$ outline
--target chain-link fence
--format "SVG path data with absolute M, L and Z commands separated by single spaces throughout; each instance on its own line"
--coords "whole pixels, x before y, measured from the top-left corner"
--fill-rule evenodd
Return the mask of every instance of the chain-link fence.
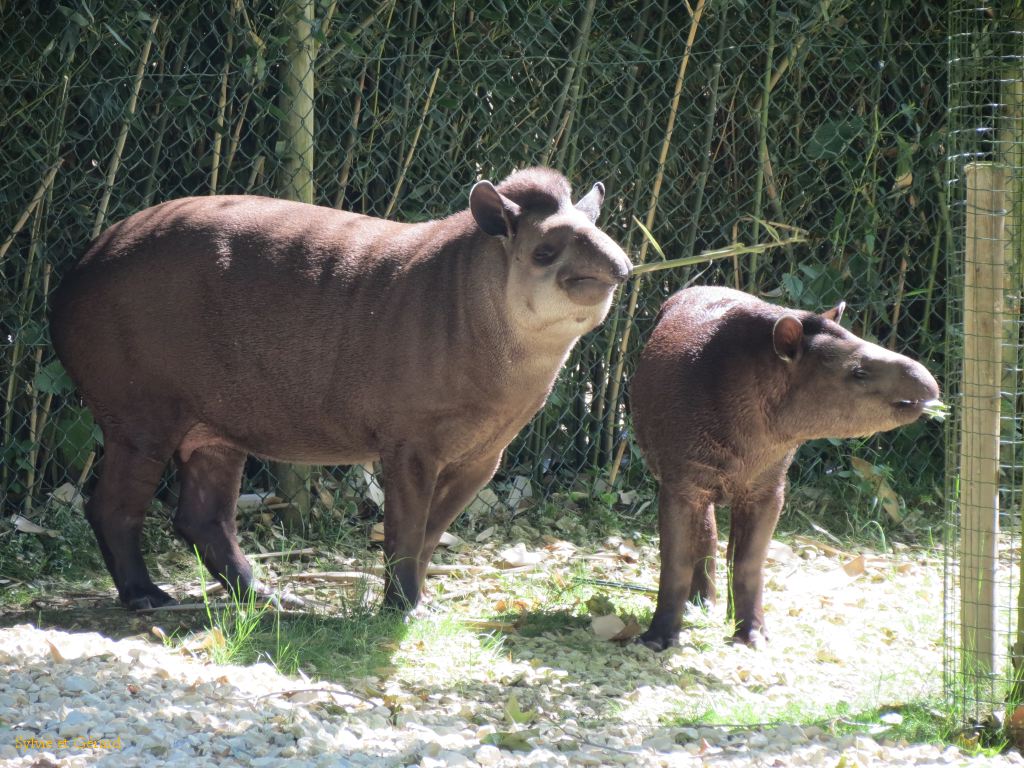
M 1020 625 L 1020 556 L 1021 464 L 1022 356 L 1021 298 L 1024 245 L 1024 11 L 1017 2 L 957 3 L 950 12 L 950 206 L 956 250 L 950 255 L 950 349 L 957 351 L 947 356 L 947 379 L 956 417 L 949 424 L 947 491 L 950 506 L 946 566 L 946 682 L 959 711 L 979 729 L 978 738 L 992 731 L 1000 733 L 1004 714 L 1011 717 L 1010 737 L 1018 746 L 1024 744 L 1020 704 L 1024 699 L 1024 629 Z
M 601 179 L 609 190 L 599 224 L 637 260 L 660 260 L 638 224 L 645 224 L 669 260 L 727 248 L 726 257 L 632 279 L 602 327 L 585 337 L 571 355 L 543 411 L 518 436 L 474 509 L 502 506 L 508 514 L 548 502 L 579 510 L 585 499 L 613 505 L 623 519 L 650 513 L 650 481 L 629 438 L 628 379 L 662 300 L 685 283 L 733 285 L 800 308 L 824 309 L 845 298 L 852 330 L 943 371 L 947 305 L 946 269 L 953 236 L 943 177 L 946 109 L 947 4 L 915 0 L 863 3 L 848 0 L 639 2 L 359 0 L 355 2 L 182 2 L 155 7 L 122 0 L 43 2 L 2 4 L 0 191 L 0 391 L 3 402 L 0 502 L 4 511 L 45 525 L 51 500 L 85 484 L 102 452 L 100 436 L 47 343 L 47 294 L 101 228 L 146 206 L 186 194 L 239 193 L 286 196 L 398 220 L 422 220 L 465 208 L 469 186 L 478 178 L 498 180 L 515 168 L 546 163 L 565 173 L 580 192 Z M 789 508 L 810 521 L 838 514 L 852 528 L 941 519 L 944 455 L 939 425 L 924 422 L 862 441 L 818 441 L 803 448 L 793 471 Z M 379 501 L 369 468 L 317 468 L 296 483 L 278 482 L 281 469 L 253 461 L 247 468 L 244 491 L 277 494 L 314 517 Z

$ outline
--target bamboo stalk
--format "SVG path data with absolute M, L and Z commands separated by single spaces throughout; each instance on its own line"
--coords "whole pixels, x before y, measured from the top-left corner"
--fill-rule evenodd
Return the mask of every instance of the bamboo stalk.
M 895 350 L 898 335 L 897 330 L 901 312 L 901 307 L 904 296 L 906 279 L 906 274 L 908 267 L 906 252 L 909 246 L 905 246 L 899 269 L 899 273 L 896 296 L 894 303 L 891 321 L 891 332 L 888 346 L 890 350 Z
M 30 242 L 19 297 L 19 310 L 17 316 L 16 327 L 23 328 L 32 311 L 33 282 L 32 277 L 35 271 L 35 263 L 39 248 L 39 233 L 41 225 L 41 208 L 37 205 L 30 234 Z M 11 366 L 6 388 L 6 402 L 8 406 L 4 415 L 3 441 L 0 445 L 6 446 L 11 445 L 14 427 L 13 422 L 14 409 L 13 405 L 18 376 L 18 368 L 25 345 L 19 335 L 15 336 L 11 357 Z M 8 465 L 4 462 L 0 476 L 4 488 L 6 489 L 10 475 Z
M 773 248 L 803 243 L 807 242 L 807 238 L 801 235 L 777 240 L 772 242 L 750 245 L 739 242 L 723 248 L 708 250 L 696 255 L 657 262 L 644 263 L 633 268 L 631 277 L 638 278 L 644 274 L 662 270 L 695 265 L 701 263 L 726 258 L 735 258 L 740 255 L 753 254 L 760 254 Z
M 737 290 L 741 290 L 741 269 L 738 254 L 732 257 L 733 268 L 734 288 Z M 733 242 L 737 242 L 738 236 L 739 220 L 733 222 L 732 231 L 732 238 Z
M 26 469 L 25 496 L 23 500 L 23 508 L 26 514 L 32 511 L 33 492 L 36 484 L 36 468 L 40 448 L 39 439 L 46 421 L 52 399 L 52 393 L 47 393 L 41 416 L 39 408 L 39 392 L 35 385 L 42 365 L 42 359 L 44 347 L 40 345 L 35 349 L 32 382 L 30 386 L 31 394 L 31 405 L 29 411 L 29 444 L 28 465 Z M 41 294 L 44 298 L 48 295 L 51 272 L 51 266 L 47 261 L 43 266 Z
M 351 37 L 355 38 L 365 32 L 376 19 L 387 11 L 389 17 L 394 9 L 395 0 L 381 0 L 373 11 L 370 12 L 350 33 Z M 337 55 L 341 52 L 349 50 L 346 44 L 341 44 L 327 51 L 319 61 L 321 66 L 325 66 Z
M 759 101 L 758 128 L 758 164 L 755 180 L 753 211 L 754 222 L 752 238 L 756 241 L 760 239 L 760 219 L 762 215 L 762 200 L 766 177 L 770 169 L 765 161 L 768 155 L 767 146 L 768 116 L 775 41 L 778 21 L 777 0 L 771 0 L 768 34 L 765 55 L 762 96 Z M 749 260 L 748 288 L 752 293 L 757 287 L 758 254 L 752 254 Z
M 348 137 L 347 137 L 343 163 L 339 172 L 339 184 L 334 203 L 334 208 L 342 208 L 344 204 L 344 198 L 348 183 L 349 177 L 354 160 L 354 151 L 357 137 L 362 105 L 362 98 L 367 71 L 365 63 L 359 77 L 359 81 L 354 104 L 352 121 Z
M 762 167 L 764 186 L 776 217 L 780 219 L 786 218 L 781 203 L 770 154 L 768 150 L 766 133 L 768 100 L 781 79 L 795 62 L 807 39 L 806 34 L 800 34 L 780 63 L 772 72 L 765 86 L 755 101 L 752 111 L 761 116 L 761 124 L 766 128 L 760 133 L 759 152 L 759 162 Z M 769 29 L 769 65 L 771 64 L 774 45 L 776 7 L 773 3 L 772 12 L 772 24 Z M 820 20 L 828 19 L 830 0 L 821 0 L 818 16 Z M 759 239 L 759 232 L 755 225 L 754 240 Z M 758 210 L 754 215 L 761 216 Z
M 315 71 L 314 60 L 316 48 L 311 28 L 315 17 L 315 0 L 292 0 L 281 10 L 291 27 L 288 56 L 281 76 L 282 87 L 279 105 L 285 114 L 280 127 L 285 149 L 279 178 L 281 191 L 288 199 L 313 204 L 315 196 L 313 173 L 314 167 L 315 105 Z M 311 505 L 310 488 L 313 470 L 307 465 L 273 462 L 271 465 L 280 493 L 295 505 L 281 513 L 285 527 L 294 530 L 300 529 L 308 522 Z
M 315 0 L 293 0 L 286 7 L 286 17 L 292 26 L 288 57 L 281 76 L 282 90 L 279 105 L 285 116 L 280 127 L 285 149 L 281 164 L 280 188 L 286 198 L 312 204 L 315 200 L 313 179 L 315 118 L 314 106 L 315 78 L 313 51 L 312 23 L 314 18 Z
M 692 16 L 684 54 L 681 59 L 664 136 L 662 144 L 646 217 L 646 228 L 652 231 L 667 159 L 681 96 L 682 87 L 698 27 L 705 5 L 705 0 L 698 0 Z M 632 282 L 632 290 L 627 308 L 625 323 L 618 347 L 616 362 L 606 409 L 606 439 L 614 435 L 615 427 L 619 414 L 618 406 L 626 356 L 639 297 L 640 280 Z M 646 257 L 648 240 L 644 239 L 642 243 L 635 265 L 642 266 Z
M 322 42 L 326 40 L 329 33 L 334 14 L 337 7 L 337 0 L 332 0 L 326 11 L 320 26 L 320 34 L 318 39 L 314 39 L 313 48 L 313 54 L 314 60 L 317 58 Z
M 580 63 L 585 53 L 589 39 L 591 25 L 597 0 L 588 0 L 570 60 L 568 71 L 554 109 L 547 135 L 549 137 L 548 146 L 543 157 L 542 165 L 550 165 L 551 158 L 563 135 L 567 133 L 572 121 L 573 110 L 579 90 L 579 79 Z M 570 92 L 574 92 L 574 97 L 568 110 L 565 109 Z
M 255 186 L 258 180 L 263 174 L 265 163 L 265 155 L 259 155 L 254 161 L 248 182 L 245 189 L 245 193 L 249 194 Z
M 264 53 L 266 49 L 266 44 L 256 31 L 255 26 L 249 17 L 243 0 L 233 0 L 233 10 L 241 15 L 245 25 L 246 32 L 251 42 L 260 54 Z
M 150 169 L 144 189 L 142 207 L 148 207 L 152 204 L 156 189 L 156 177 L 168 124 L 172 111 L 166 105 L 160 103 L 160 115 L 156 130 L 156 137 L 151 150 L 148 165 Z M 184 40 L 178 47 L 174 63 L 171 69 L 172 79 L 175 83 L 182 71 L 188 47 Z M 161 65 L 160 76 L 164 77 L 163 65 L 167 39 L 163 44 L 159 58 Z
M 221 79 L 218 99 L 216 123 L 212 148 L 212 156 L 210 182 L 210 195 L 217 194 L 220 165 L 226 113 L 228 84 L 233 46 L 233 35 L 229 28 L 227 35 L 225 59 Z
M 369 157 L 375 143 L 380 120 L 380 106 L 381 90 L 380 86 L 384 52 L 391 29 L 397 0 L 384 0 L 377 10 L 381 11 L 386 7 L 387 11 L 385 24 L 386 28 L 380 39 L 380 44 L 377 50 L 377 54 L 370 109 L 372 116 L 370 132 L 366 144 L 363 148 L 364 153 Z M 371 193 L 371 183 L 363 184 L 361 208 L 362 213 L 370 213 L 376 208 L 374 201 L 376 196 Z
M 228 150 L 224 165 L 226 174 L 231 170 L 233 163 L 240 141 L 240 136 L 245 120 L 250 102 L 253 92 L 262 89 L 262 82 L 253 88 L 246 89 L 238 112 L 238 116 L 233 129 L 229 138 Z
M 80 489 L 84 486 L 90 472 L 95 461 L 96 454 L 93 449 L 87 456 L 75 487 Z
M 35 211 L 40 202 L 54 181 L 56 175 L 64 161 L 60 159 L 50 167 L 29 203 L 15 223 L 9 236 L 0 246 L 0 262 L 1 264 L 8 250 L 16 237 Z
M 619 404 L 611 399 L 612 391 L 616 384 L 615 373 L 616 366 L 609 355 L 606 377 L 607 381 L 603 394 L 604 422 L 601 426 L 600 447 L 597 454 L 601 467 L 612 459 L 617 415 L 613 412 Z M 613 346 L 616 363 L 621 339 L 621 327 L 627 322 L 631 323 L 632 318 L 626 319 L 625 314 L 633 290 L 638 289 L 634 283 L 628 283 L 615 303 L 616 311 L 614 322 L 616 333 L 609 336 L 609 344 Z M 669 15 L 670 0 L 662 0 L 655 26 L 656 31 L 656 59 L 661 60 L 667 58 L 666 51 L 670 25 L 662 22 Z M 652 110 L 644 109 L 646 116 L 641 133 L 643 146 L 655 146 L 657 141 L 654 135 L 655 129 Z M 649 154 L 644 151 L 638 164 L 638 178 L 649 178 L 655 175 L 656 169 L 651 166 Z M 633 196 L 626 208 L 631 210 L 640 209 L 644 204 L 644 190 L 637 183 L 633 188 Z M 624 252 L 634 253 L 632 245 L 635 230 L 629 227 L 625 233 Z
M 614 486 L 628 442 L 628 438 L 624 437 L 619 441 L 611 467 L 608 482 L 610 486 Z
M 434 73 L 422 111 L 419 123 L 415 132 L 408 152 L 383 217 L 388 218 L 392 213 L 397 202 L 404 179 L 413 159 L 421 132 L 426 120 L 430 105 L 440 73 L 440 68 L 436 68 Z
M 944 186 L 937 167 L 933 167 L 932 172 L 932 177 L 935 188 L 938 192 L 937 203 L 943 234 L 942 238 L 936 236 L 934 239 L 925 294 L 923 318 L 920 328 L 922 340 L 926 339 L 930 329 L 933 307 L 934 291 L 937 279 L 939 256 L 943 243 L 946 249 L 945 253 L 954 254 L 952 228 L 946 196 L 942 191 Z
M 692 253 L 696 243 L 696 236 L 703 209 L 705 188 L 710 174 L 710 161 L 712 154 L 712 145 L 714 137 L 715 117 L 718 107 L 723 54 L 726 36 L 727 17 L 724 11 L 718 19 L 718 34 L 715 46 L 715 57 L 712 67 L 712 73 L 709 89 L 710 95 L 708 107 L 705 113 L 704 136 L 698 172 L 695 185 L 694 202 L 691 208 L 690 219 L 684 247 L 684 253 Z
M 785 74 L 794 63 L 807 39 L 806 34 L 799 34 L 788 52 L 771 75 L 766 90 L 759 94 L 753 105 L 752 111 L 756 113 L 760 112 L 763 105 L 763 99 L 770 95 Z M 822 0 L 819 12 L 819 17 L 824 18 L 827 13 L 830 0 Z
M 151 49 L 159 19 L 159 15 L 153 15 L 134 78 L 132 92 L 127 107 L 127 113 L 115 145 L 114 153 L 110 162 L 104 184 L 104 190 L 91 234 L 91 239 L 97 237 L 102 230 L 128 134 L 136 108 L 143 78 L 147 67 Z
M 4 416 L 3 431 L 3 446 L 8 446 L 12 444 L 13 424 L 13 418 L 14 410 L 13 406 L 15 387 L 17 380 L 17 364 L 20 357 L 22 343 L 16 336 L 11 352 L 11 370 L 9 374 L 5 391 L 5 401 L 7 408 Z M 8 486 L 10 475 L 10 465 L 5 460 L 0 467 L 0 484 L 5 490 Z
M 596 427 L 596 433 L 593 439 L 593 447 L 591 455 L 591 464 L 595 470 L 603 464 L 604 450 L 603 442 L 601 438 L 608 391 L 610 384 L 613 351 L 615 347 L 614 341 L 617 337 L 621 316 L 621 312 L 617 303 L 607 334 L 608 343 L 603 345 L 604 353 L 602 368 L 602 377 L 597 395 L 593 416 Z

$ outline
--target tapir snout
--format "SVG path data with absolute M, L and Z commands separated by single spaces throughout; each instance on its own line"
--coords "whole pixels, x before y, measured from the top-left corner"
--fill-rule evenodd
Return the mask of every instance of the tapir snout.
M 589 241 L 581 251 L 589 254 L 588 258 L 575 260 L 563 266 L 556 275 L 556 281 L 574 303 L 583 306 L 593 306 L 607 300 L 612 292 L 628 279 L 632 271 L 632 265 L 622 250 L 601 231 L 596 229 L 584 235 Z

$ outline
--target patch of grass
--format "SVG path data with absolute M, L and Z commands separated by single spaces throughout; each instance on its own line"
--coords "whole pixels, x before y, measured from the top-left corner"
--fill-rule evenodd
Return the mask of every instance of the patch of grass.
M 281 616 L 281 631 L 297 661 L 296 666 L 311 676 L 338 682 L 353 678 L 388 675 L 393 669 L 393 659 L 408 631 L 408 626 L 401 615 L 393 613 L 377 613 L 365 609 L 340 616 L 327 617 L 310 615 Z
M 377 674 L 389 668 L 392 657 L 408 629 L 404 617 L 399 614 L 370 612 L 361 594 L 335 616 L 322 616 L 311 613 L 289 614 L 274 610 L 268 603 L 253 596 L 243 599 L 229 593 L 229 604 L 216 609 L 207 595 L 206 571 L 196 552 L 196 565 L 205 608 L 208 638 L 201 645 L 215 663 L 244 664 L 267 661 L 283 674 L 294 675 L 301 669 L 308 674 L 330 680 L 340 680 L 350 677 Z
M 19 584 L 14 586 L 5 586 L 3 590 L 2 603 L 0 606 L 5 610 L 15 611 L 27 608 L 32 601 L 38 596 L 36 590 L 29 586 L 23 584 Z
M 535 637 L 546 634 L 557 634 L 583 627 L 588 626 L 590 620 L 588 616 L 584 616 L 561 610 L 533 610 L 521 613 L 509 612 L 495 615 L 495 620 L 507 622 L 515 624 L 517 633 L 521 636 L 526 638 Z
M 457 616 L 444 615 L 413 620 L 408 623 L 406 633 L 396 648 L 392 661 L 393 668 L 384 672 L 396 674 L 408 681 L 415 681 L 437 690 L 461 690 L 471 678 L 491 678 L 505 654 L 505 637 L 499 633 L 482 632 L 464 624 Z
M 783 726 L 818 727 L 834 736 L 865 735 L 874 739 L 921 744 L 956 745 L 973 755 L 994 756 L 1005 748 L 1005 741 L 986 744 L 962 737 L 961 718 L 950 711 L 942 700 L 919 700 L 900 704 L 858 709 L 846 702 L 822 707 L 806 701 L 790 701 L 766 719 L 764 711 L 746 704 L 723 708 L 714 704 L 709 696 L 693 701 L 684 713 L 676 712 L 662 719 L 662 724 L 673 727 L 719 726 L 740 731 L 760 731 Z

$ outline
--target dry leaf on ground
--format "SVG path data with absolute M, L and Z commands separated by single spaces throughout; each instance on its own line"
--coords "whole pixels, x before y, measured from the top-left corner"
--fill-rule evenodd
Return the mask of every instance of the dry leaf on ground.
M 626 629 L 626 623 L 616 615 L 594 616 L 591 621 L 591 626 L 594 633 L 599 639 L 610 641 Z
M 535 565 L 542 561 L 544 556 L 542 552 L 533 551 L 529 551 L 524 543 L 519 543 L 503 550 L 498 555 L 498 566 L 502 568 L 511 568 Z

